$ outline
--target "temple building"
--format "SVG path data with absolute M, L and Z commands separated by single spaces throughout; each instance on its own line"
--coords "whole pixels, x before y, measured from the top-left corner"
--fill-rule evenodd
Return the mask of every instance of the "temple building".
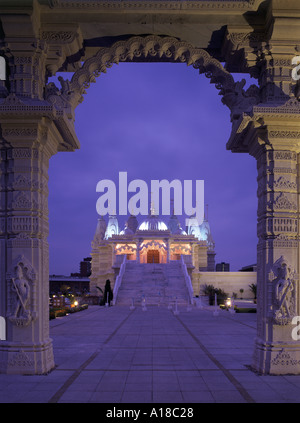
M 98 219 L 95 235 L 92 244 L 92 273 L 90 277 L 92 294 L 97 292 L 96 286 L 104 286 L 106 279 L 110 279 L 113 287 L 125 257 L 127 262 L 132 269 L 141 265 L 151 264 L 170 265 L 175 266 L 183 260 L 193 285 L 199 281 L 200 272 L 213 272 L 215 268 L 215 244 L 213 240 L 209 223 L 206 218 L 200 226 L 195 217 L 191 217 L 186 220 L 186 229 L 182 228 L 178 218 L 173 212 L 167 223 L 158 216 L 152 207 L 148 215 L 140 224 L 136 216 L 130 215 L 123 229 L 120 229 L 117 215 L 109 215 L 108 222 L 102 217 Z M 169 266 L 160 266 L 166 275 Z M 144 277 L 148 267 L 144 268 Z

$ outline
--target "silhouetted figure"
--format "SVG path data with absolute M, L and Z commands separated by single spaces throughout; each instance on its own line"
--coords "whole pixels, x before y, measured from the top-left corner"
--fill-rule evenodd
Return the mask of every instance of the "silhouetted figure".
M 113 292 L 111 288 L 110 281 L 111 280 L 106 280 L 106 281 L 103 298 L 101 305 L 105 305 L 107 302 L 110 307 L 111 304 L 112 299 L 113 301 Z

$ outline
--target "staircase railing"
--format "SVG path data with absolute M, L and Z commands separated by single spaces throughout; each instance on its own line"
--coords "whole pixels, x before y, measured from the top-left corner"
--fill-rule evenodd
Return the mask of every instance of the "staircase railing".
M 113 292 L 113 305 L 117 304 L 116 303 L 118 292 L 119 289 L 121 285 L 123 277 L 125 272 L 127 259 L 127 255 L 125 254 L 121 265 L 120 270 L 115 282 Z
M 193 294 L 194 296 L 193 288 L 192 284 L 191 279 L 188 273 L 186 264 L 182 255 L 181 256 L 181 266 L 183 273 L 187 289 L 188 289 L 189 299 L 190 299 L 190 303 L 193 304 Z

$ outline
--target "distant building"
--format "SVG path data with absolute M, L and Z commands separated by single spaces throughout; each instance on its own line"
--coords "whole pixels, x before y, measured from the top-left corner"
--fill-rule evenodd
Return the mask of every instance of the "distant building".
M 80 272 L 71 273 L 70 276 L 60 275 L 50 275 L 49 280 L 49 290 L 50 294 L 57 294 L 67 290 L 73 293 L 82 294 L 89 293 L 90 289 L 90 282 L 89 277 L 91 274 L 91 256 L 83 259 L 80 263 Z
M 216 266 L 216 271 L 219 272 L 230 272 L 230 265 L 229 263 L 221 262 L 222 263 L 217 263 Z
M 91 262 L 92 258 L 90 257 L 86 257 L 88 258 L 84 258 L 83 261 L 80 262 L 80 276 L 83 277 L 89 277 L 91 274 Z
M 88 277 L 79 277 L 59 275 L 49 275 L 49 288 L 50 294 L 55 294 L 62 293 L 65 291 L 76 294 L 82 294 L 90 292 L 90 282 Z
M 257 264 L 251 264 L 253 265 L 249 265 L 241 268 L 239 271 L 244 272 L 256 272 L 257 270 Z

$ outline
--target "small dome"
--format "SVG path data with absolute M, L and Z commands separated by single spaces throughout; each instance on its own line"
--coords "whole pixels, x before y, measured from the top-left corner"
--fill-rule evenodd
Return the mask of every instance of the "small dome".
M 209 222 L 206 220 L 204 220 L 200 226 L 201 240 L 207 240 L 211 232 Z
M 188 235 L 193 235 L 199 240 L 201 240 L 201 233 L 199 224 L 197 218 L 194 216 L 192 216 L 187 219 L 187 226 L 186 231 Z
M 146 220 L 141 223 L 138 228 L 138 230 L 143 231 L 167 231 L 168 229 L 167 225 L 157 216 L 152 214 L 148 216 Z
M 180 222 L 178 222 L 177 229 L 172 233 L 179 235 L 187 235 L 187 234 L 182 228 Z
M 176 215 L 173 214 L 170 218 L 168 224 L 168 229 L 169 229 L 171 233 L 176 233 L 176 232 L 178 228 L 179 221 Z
M 94 241 L 99 241 L 104 239 L 105 234 L 107 226 L 106 223 L 106 222 L 102 215 L 98 220 L 95 234 L 94 239 Z
M 120 233 L 120 235 L 132 235 L 135 233 L 132 231 L 133 230 L 129 228 L 128 223 L 128 221 L 125 225 L 124 231 L 123 229 Z
M 210 226 L 209 222 L 205 219 L 204 220 L 200 226 L 200 235 L 201 233 L 200 240 L 206 241 L 208 246 L 209 250 L 213 250 L 215 245 L 211 232 Z
M 126 225 L 133 233 L 135 233 L 139 225 L 136 216 L 131 214 L 129 217 L 127 222 Z
M 111 215 L 110 214 L 109 219 L 105 234 L 105 239 L 107 239 L 113 236 L 114 235 L 118 235 L 119 233 L 119 229 L 118 220 L 116 216 L 115 215 Z

